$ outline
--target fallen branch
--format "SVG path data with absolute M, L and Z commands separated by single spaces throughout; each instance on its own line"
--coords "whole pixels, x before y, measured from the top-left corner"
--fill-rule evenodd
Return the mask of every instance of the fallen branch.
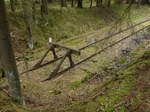
M 10 97 L 10 96 L 7 90 L 4 89 L 0 87 L 0 91 L 1 91 L 9 97 Z

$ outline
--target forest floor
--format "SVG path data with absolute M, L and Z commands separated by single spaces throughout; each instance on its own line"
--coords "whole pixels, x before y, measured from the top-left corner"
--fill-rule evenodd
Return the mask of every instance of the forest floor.
M 9 103 L 9 98 L 6 96 L 4 91 L 0 93 L 0 111 L 5 112 L 45 112 L 112 112 L 114 111 L 119 112 L 148 112 L 149 108 L 150 98 L 149 94 L 150 70 L 149 72 L 150 64 L 150 60 L 149 53 L 150 55 L 149 41 L 147 40 L 138 45 L 134 46 L 134 50 L 128 55 L 121 56 L 121 51 L 127 48 L 135 37 L 133 36 L 131 40 L 122 43 L 115 47 L 110 49 L 112 52 L 109 50 L 85 63 L 66 73 L 50 81 L 44 82 L 39 82 L 43 79 L 46 78 L 57 63 L 53 65 L 48 66 L 36 71 L 25 74 L 21 77 L 23 95 L 27 103 L 26 105 L 29 109 L 24 109 L 19 107 L 15 104 Z M 63 15 L 64 19 L 62 23 L 59 23 L 59 25 L 63 24 L 63 28 L 69 28 L 63 30 L 68 32 L 64 34 L 60 26 L 54 25 L 53 26 L 58 28 L 53 28 L 51 29 L 58 29 L 56 31 L 50 33 L 48 30 L 50 26 L 49 26 L 42 32 L 36 33 L 41 29 L 36 27 L 34 30 L 34 37 L 38 44 L 40 43 L 38 47 L 43 46 L 43 44 L 47 42 L 48 37 L 58 37 L 53 39 L 60 43 L 73 48 L 77 49 L 94 41 L 102 38 L 110 33 L 111 29 L 114 28 L 114 31 L 118 30 L 119 28 L 112 24 L 111 26 L 107 26 L 106 22 L 104 22 L 105 18 L 109 18 L 108 15 L 97 15 L 100 11 L 94 8 L 89 20 L 87 20 L 83 17 L 89 17 L 89 13 L 86 15 L 88 9 L 83 9 L 85 12 L 85 16 L 81 10 L 70 12 L 76 15 L 69 17 L 65 18 L 66 11 L 71 11 L 67 9 L 63 9 L 63 14 L 55 17 L 59 19 Z M 107 45 L 129 34 L 131 31 L 124 34 L 115 37 L 100 44 L 91 47 L 83 51 L 80 57 L 74 56 L 76 57 L 75 61 L 82 59 L 95 52 Z M 17 63 L 18 65 L 19 72 L 23 71 L 28 68 L 29 68 L 38 61 L 45 51 L 46 47 L 35 50 L 32 55 L 35 59 L 33 61 L 29 61 L 28 66 L 22 62 Z M 122 28 L 126 27 L 126 24 L 130 23 L 134 24 L 144 19 L 149 17 L 150 10 L 145 11 L 145 7 L 144 7 L 135 12 L 133 9 L 132 21 L 135 23 L 130 22 L 121 25 Z M 78 11 L 81 12 L 82 18 L 81 23 L 74 25 L 72 30 L 78 29 L 79 30 L 78 26 L 83 26 L 82 30 L 71 33 L 70 28 L 65 24 L 66 18 L 70 23 L 69 19 L 72 18 L 77 17 Z M 100 72 L 104 72 L 104 68 L 110 68 L 115 63 L 122 65 L 127 65 L 116 72 L 109 72 L 104 75 Z M 17 53 L 15 54 L 20 55 L 21 51 L 25 50 L 25 44 L 23 44 L 22 49 L 15 47 L 14 48 Z M 93 24 L 94 27 L 83 24 L 83 21 L 89 22 L 89 24 Z M 19 27 L 13 25 L 11 32 L 15 32 L 14 29 Z M 18 38 L 22 35 L 25 37 L 20 29 L 16 34 L 20 31 Z M 97 17 L 93 16 L 93 11 L 95 14 L 95 9 L 99 12 L 96 13 Z M 67 35 L 67 39 L 62 38 L 60 37 L 65 34 Z M 96 74 L 100 74 L 91 80 L 88 80 Z M 51 57 L 51 53 L 49 56 L 44 62 L 47 62 Z M 77 34 L 83 34 L 78 36 L 71 38 L 70 37 Z M 4 80 L 1 80 L 1 85 L 5 86 Z M 67 62 L 66 61 L 61 69 L 67 66 Z M 18 40 L 13 42 L 19 45 Z M 61 33 L 56 36 L 56 32 Z M 103 27 L 99 28 L 103 23 Z M 117 61 L 113 60 L 117 57 Z M 59 53 L 61 54 L 65 52 L 64 51 Z M 43 39 L 40 38 L 42 34 Z M 131 59 L 130 63 L 127 62 Z M 53 10 L 55 12 L 57 8 Z M 12 34 L 16 37 L 14 33 Z M 139 17 L 136 15 L 140 15 Z M 22 44 L 22 38 L 21 41 Z

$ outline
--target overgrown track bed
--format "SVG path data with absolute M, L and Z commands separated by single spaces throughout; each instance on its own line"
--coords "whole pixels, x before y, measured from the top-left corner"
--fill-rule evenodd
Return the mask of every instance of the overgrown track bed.
M 119 37 L 121 39 L 118 39 L 118 37 L 116 42 L 116 38 L 115 41 L 110 43 L 109 45 L 105 46 L 101 49 L 94 53 L 90 55 L 86 58 L 78 60 L 76 63 L 74 63 L 70 66 L 60 71 L 59 72 L 60 66 L 61 65 L 62 65 L 63 62 L 60 64 L 56 68 L 52 74 L 50 74 L 48 78 L 43 81 L 49 80 L 61 74 L 62 74 L 67 71 L 77 66 L 86 61 L 87 61 L 92 58 L 99 54 L 101 54 L 101 53 L 106 51 L 109 47 L 110 48 L 123 41 L 134 35 L 135 35 L 141 31 L 149 27 L 150 26 L 146 24 L 147 26 L 144 25 L 144 27 L 136 31 L 135 31 L 129 35 L 122 38 L 121 36 L 121 38 Z M 104 41 L 110 39 L 115 38 L 114 36 L 116 36 L 125 32 L 126 34 L 126 31 L 131 30 L 133 28 L 140 26 L 142 24 L 146 23 L 150 21 L 150 19 L 148 19 L 146 20 L 131 26 L 120 31 L 107 36 L 103 38 L 93 42 L 87 45 L 80 48 L 79 47 L 79 51 L 80 51 L 84 50 L 83 51 L 88 48 L 95 45 L 96 44 Z M 60 56 L 51 61 L 45 62 L 47 63 L 39 64 L 39 66 L 35 66 L 31 69 L 24 72 L 22 74 L 35 70 L 36 70 L 57 61 L 64 58 L 64 56 Z M 47 56 L 48 52 L 46 52 L 42 58 L 42 62 L 46 56 Z
M 74 64 L 74 65 L 67 68 L 61 71 L 54 75 L 53 74 L 51 75 L 46 79 L 43 81 L 49 80 L 59 75 L 64 73 L 65 72 L 66 72 L 71 69 L 74 68 L 74 67 L 79 65 L 85 62 L 86 61 L 87 61 L 97 55 L 103 53 L 101 52 L 105 52 L 108 48 L 112 47 L 121 42 L 125 40 L 139 32 L 149 27 L 150 25 L 147 26 L 135 32 L 130 35 L 123 38 L 124 39 L 119 40 L 108 46 L 101 50 L 100 50 L 97 52 L 84 59 L 83 59 L 80 61 Z

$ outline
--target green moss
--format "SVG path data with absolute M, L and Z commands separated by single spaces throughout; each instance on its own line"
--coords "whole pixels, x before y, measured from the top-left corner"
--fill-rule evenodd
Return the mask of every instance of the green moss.
M 150 50 L 148 50 L 143 54 L 142 59 L 150 59 Z
M 79 88 L 82 83 L 81 81 L 74 81 L 76 82 L 72 82 L 69 86 L 69 88 L 74 89 L 78 88 L 78 86 Z
M 126 110 L 124 106 L 121 106 L 119 110 L 117 111 L 120 112 L 126 112 Z
M 150 60 L 146 60 L 144 63 L 146 64 L 146 67 L 150 68 Z
M 98 97 L 96 100 L 96 102 L 101 103 L 106 103 L 107 101 L 106 97 Z
M 119 58 L 118 64 L 122 64 L 126 63 L 127 59 L 125 58 L 121 58 L 120 60 Z
M 132 57 L 133 57 L 137 56 L 137 52 L 134 52 L 129 55 Z
M 89 76 L 93 73 L 91 71 L 87 69 L 83 69 L 83 70 L 87 75 L 88 76 Z

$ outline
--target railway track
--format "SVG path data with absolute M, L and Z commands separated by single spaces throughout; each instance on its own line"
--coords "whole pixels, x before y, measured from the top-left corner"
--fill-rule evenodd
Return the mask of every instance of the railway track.
M 132 36 L 135 35 L 140 32 L 149 27 L 150 27 L 150 24 L 148 23 L 150 20 L 150 19 L 147 19 L 143 21 L 128 27 L 124 29 L 107 36 L 103 38 L 88 44 L 85 46 L 81 47 L 78 49 L 74 49 L 57 44 L 53 43 L 50 43 L 49 49 L 46 52 L 38 62 L 30 69 L 21 73 L 22 74 L 28 73 L 28 72 L 36 70 L 53 63 L 59 60 L 60 60 L 60 62 L 56 68 L 54 70 L 46 79 L 42 80 L 43 81 L 51 80 L 52 79 L 70 70 L 83 63 L 100 54 L 104 52 L 110 48 L 118 44 L 123 41 L 128 39 Z M 101 49 L 94 53 L 90 55 L 85 58 L 80 60 L 75 63 L 72 58 L 72 55 L 76 54 L 79 55 L 83 53 L 81 52 L 90 47 L 109 39 L 113 38 L 118 35 L 122 33 L 132 29 L 133 28 L 137 27 L 145 23 L 149 24 L 145 26 L 144 27 L 139 29 L 128 35 L 106 46 L 102 49 Z M 43 63 L 43 61 L 47 56 L 49 52 L 52 52 L 54 57 L 54 59 L 45 63 Z M 60 71 L 60 67 L 64 64 L 63 63 L 66 58 L 70 59 L 69 60 L 70 66 L 61 70 Z M 66 53 L 65 54 L 61 56 L 57 56 L 57 52 L 54 50 L 58 48 L 61 49 L 65 49 Z

